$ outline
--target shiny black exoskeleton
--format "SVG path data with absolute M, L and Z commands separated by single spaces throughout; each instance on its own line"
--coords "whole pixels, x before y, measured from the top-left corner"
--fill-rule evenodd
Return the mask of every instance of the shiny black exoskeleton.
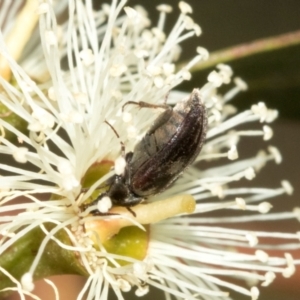
M 108 179 L 105 185 L 108 186 L 108 190 L 100 195 L 93 203 L 99 201 L 105 196 L 109 197 L 114 205 L 129 207 L 136 205 L 148 197 L 162 192 L 169 187 L 196 158 L 201 149 L 205 139 L 207 127 L 207 118 L 205 108 L 201 101 L 199 91 L 200 90 L 194 89 L 189 98 L 178 103 L 173 109 L 165 104 L 166 110 L 158 116 L 154 123 L 142 139 L 135 147 L 133 151 L 126 154 L 125 159 L 127 164 L 123 175 L 115 175 Z M 141 107 L 157 107 L 157 106 L 142 102 L 136 103 Z

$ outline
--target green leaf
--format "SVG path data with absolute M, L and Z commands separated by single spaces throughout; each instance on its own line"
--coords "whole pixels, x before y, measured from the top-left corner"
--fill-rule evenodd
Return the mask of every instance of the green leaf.
M 31 265 L 39 249 L 41 243 L 45 237 L 44 232 L 39 228 L 35 228 L 21 238 L 3 253 L 0 255 L 0 266 L 6 270 L 15 278 L 20 281 L 20 280 L 24 273 L 28 272 Z M 67 274 L 88 275 L 82 266 L 75 251 L 65 250 L 54 241 L 50 240 L 47 244 L 40 261 L 34 274 L 34 280 L 36 280 L 54 275 Z M 0 290 L 4 288 L 16 286 L 7 276 L 0 272 Z M 58 240 L 67 245 L 72 245 L 68 236 L 64 230 L 60 230 L 55 236 Z M 0 293 L 0 298 L 6 297 L 10 292 Z M 50 230 L 54 225 L 48 225 L 46 230 Z

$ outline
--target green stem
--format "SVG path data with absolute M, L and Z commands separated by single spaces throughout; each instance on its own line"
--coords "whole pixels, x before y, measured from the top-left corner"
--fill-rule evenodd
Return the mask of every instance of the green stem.
M 37 253 L 41 243 L 45 237 L 44 232 L 39 228 L 35 228 L 18 240 L 0 256 L 0 266 L 10 273 L 19 282 L 24 273 L 28 272 L 29 269 Z M 86 276 L 87 274 L 81 265 L 74 251 L 65 250 L 54 241 L 50 240 L 47 244 L 40 261 L 34 274 L 34 280 L 36 280 L 54 275 L 67 274 L 74 274 Z M 0 270 L 0 290 L 9 287 L 15 286 L 7 276 L 5 276 Z M 64 244 L 71 245 L 69 238 L 65 231 L 61 230 L 54 236 Z M 0 299 L 6 297 L 10 292 L 2 292 L 0 295 Z M 47 230 L 51 230 L 51 226 L 47 226 Z
M 283 48 L 294 45 L 300 44 L 300 30 L 280 35 L 273 37 L 256 40 L 252 42 L 231 47 L 216 51 L 211 53 L 209 59 L 206 61 L 201 61 L 192 68 L 190 72 L 196 72 L 205 69 L 210 68 L 220 63 L 224 63 L 242 58 L 256 54 Z

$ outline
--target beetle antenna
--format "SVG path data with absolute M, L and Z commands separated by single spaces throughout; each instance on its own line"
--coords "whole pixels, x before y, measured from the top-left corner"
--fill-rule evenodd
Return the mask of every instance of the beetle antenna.
M 167 105 L 167 100 L 169 96 L 170 92 L 170 89 L 166 94 L 164 98 L 164 105 Z
M 104 122 L 111 128 L 119 140 L 121 145 L 121 152 L 123 157 L 125 157 L 125 146 L 119 135 L 113 126 L 106 120 Z

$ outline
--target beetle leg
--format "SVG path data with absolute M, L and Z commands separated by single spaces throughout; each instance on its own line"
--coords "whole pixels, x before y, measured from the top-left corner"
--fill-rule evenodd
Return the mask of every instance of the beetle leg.
M 169 120 L 172 115 L 173 111 L 172 107 L 166 104 L 160 104 L 160 105 L 148 103 L 143 101 L 136 102 L 134 101 L 128 101 L 123 105 L 122 110 L 123 111 L 125 106 L 129 104 L 137 105 L 141 108 L 161 108 L 165 109 L 165 112 L 164 112 L 158 116 L 158 117 L 148 131 L 148 133 L 149 135 L 153 133 L 160 127 L 164 125 Z M 168 95 L 168 93 L 165 98 L 165 102 L 166 102 Z
M 134 102 L 136 101 L 129 101 L 125 103 L 122 107 L 122 112 L 123 112 L 126 105 L 131 104 L 139 106 L 141 108 L 161 108 L 166 109 L 166 110 L 170 108 L 170 106 L 166 104 L 155 104 L 149 103 L 142 101 Z
M 131 208 L 127 206 L 126 208 L 135 218 L 136 216 L 136 214 Z
M 118 213 L 114 213 L 106 212 L 108 213 L 103 213 L 97 210 L 92 211 L 90 212 L 94 215 L 92 216 L 108 216 L 121 215 Z M 126 207 L 127 210 L 135 217 L 136 217 L 136 213 L 129 207 Z
M 95 216 L 106 216 L 121 215 L 117 213 L 113 213 L 107 212 L 108 213 L 103 213 L 97 210 L 93 210 L 95 211 L 91 211 L 92 215 Z

